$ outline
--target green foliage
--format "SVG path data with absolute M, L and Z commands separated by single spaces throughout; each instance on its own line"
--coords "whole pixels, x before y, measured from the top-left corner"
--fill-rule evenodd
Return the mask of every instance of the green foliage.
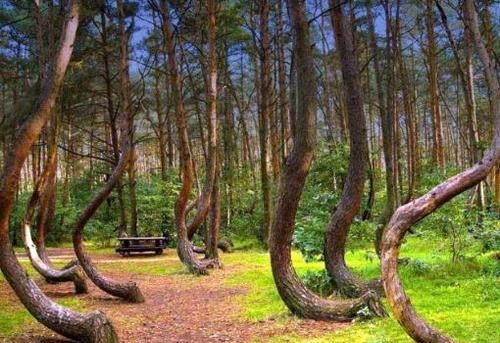
M 500 249 L 500 225 L 496 213 L 485 211 L 480 211 L 476 207 L 468 205 L 468 194 L 464 193 L 443 206 L 433 213 L 427 218 L 416 226 L 415 228 L 418 233 L 424 233 L 426 232 L 442 239 L 442 245 L 450 254 L 451 260 L 455 262 L 466 259 L 467 255 L 476 255 L 483 252 Z
M 164 230 L 169 230 L 172 235 L 175 236 L 175 218 L 174 211 L 176 198 L 180 190 L 180 186 L 177 180 L 177 175 L 172 175 L 164 180 L 159 177 L 153 178 L 150 182 L 140 179 L 137 185 L 138 211 L 138 226 L 140 231 L 140 235 L 148 236 L 161 235 Z
M 432 266 L 424 260 L 417 258 L 413 259 L 410 259 L 404 268 L 405 268 L 409 271 L 411 275 L 422 276 L 423 276 L 427 275 L 432 272 Z
M 317 294 L 323 296 L 327 296 L 331 294 L 334 290 L 332 285 L 332 281 L 326 270 L 316 271 L 311 271 L 307 270 L 301 278 L 305 285 L 311 290 Z

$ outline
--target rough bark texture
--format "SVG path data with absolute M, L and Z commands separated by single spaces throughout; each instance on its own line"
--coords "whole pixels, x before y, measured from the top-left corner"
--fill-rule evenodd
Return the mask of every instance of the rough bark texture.
M 385 175 L 387 198 L 384 210 L 379 219 L 380 223 L 376 233 L 375 246 L 377 252 L 379 252 L 380 240 L 382 236 L 383 228 L 392 214 L 396 206 L 396 197 L 395 174 L 392 158 L 394 154 L 393 143 L 394 138 L 392 128 L 391 130 L 392 114 L 384 99 L 383 82 L 382 69 L 381 69 L 375 32 L 374 21 L 371 9 L 371 2 L 367 1 L 366 7 L 367 11 L 367 16 L 369 31 L 369 43 L 370 49 L 373 59 L 375 74 L 379 112 L 382 124 L 383 147 L 385 166 Z M 390 52 L 387 52 L 387 58 Z
M 139 288 L 134 282 L 118 283 L 101 275 L 92 262 L 90 256 L 86 254 L 83 241 L 83 231 L 86 224 L 109 195 L 120 179 L 129 163 L 130 155 L 130 119 L 128 114 L 122 114 L 121 147 L 121 155 L 119 161 L 105 185 L 99 191 L 94 198 L 80 215 L 74 227 L 73 238 L 73 245 L 80 264 L 89 278 L 102 290 L 114 296 L 119 297 L 127 301 L 137 303 L 144 302 L 145 300 Z
M 363 106 L 363 97 L 356 52 L 354 46 L 353 34 L 347 18 L 342 12 L 342 8 L 332 11 L 332 24 L 334 29 L 336 46 L 339 53 L 343 78 L 345 100 L 348 119 L 350 143 L 350 156 L 348 172 L 344 185 L 342 196 L 333 215 L 330 220 L 325 237 L 325 260 L 326 268 L 337 290 L 343 295 L 350 297 L 359 297 L 368 290 L 369 284 L 352 274 L 346 264 L 345 257 L 345 249 L 350 226 L 360 208 L 367 171 L 368 153 L 368 144 Z M 329 0 L 330 7 L 335 7 L 337 1 Z
M 443 146 L 443 134 L 441 109 L 439 102 L 438 77 L 438 67 L 436 43 L 434 28 L 434 16 L 432 6 L 433 0 L 426 0 L 426 19 L 427 41 L 426 53 L 428 58 L 429 70 L 428 74 L 429 82 L 429 92 L 430 98 L 429 102 L 431 113 L 433 135 L 432 133 L 433 145 L 433 157 L 437 167 L 443 172 L 445 169 L 445 162 Z
M 200 197 L 197 202 L 197 208 L 193 218 L 188 227 L 188 238 L 191 240 L 193 236 L 206 218 L 210 207 L 212 193 L 216 176 L 217 152 L 217 61 L 216 38 L 216 5 L 214 1 L 209 0 L 207 3 L 208 21 L 208 66 L 209 72 L 207 92 L 208 96 L 207 102 L 208 114 L 208 142 L 207 167 L 204 186 Z
M 175 212 L 177 235 L 178 238 L 177 249 L 180 260 L 184 263 L 191 272 L 197 274 L 208 274 L 208 268 L 210 265 L 210 261 L 201 261 L 197 259 L 191 243 L 188 238 L 188 229 L 186 223 L 186 213 L 193 182 L 193 168 L 189 145 L 189 140 L 187 126 L 187 121 L 182 94 L 182 89 L 181 82 L 176 60 L 173 29 L 168 6 L 169 2 L 166 0 L 160 0 L 160 12 L 163 20 L 162 27 L 168 58 L 168 68 L 170 75 L 170 86 L 176 113 L 178 135 L 179 149 L 182 173 L 182 186 L 175 205 Z
M 130 33 L 133 27 L 125 28 L 125 15 L 124 2 L 121 0 L 117 0 L 117 6 L 119 17 L 120 41 L 120 91 L 121 111 L 128 114 L 130 117 L 130 124 L 133 128 L 132 107 L 130 89 L 130 81 L 128 63 L 128 57 L 129 51 L 128 46 L 130 38 Z M 130 149 L 127 169 L 128 175 L 128 181 L 130 208 L 130 223 L 129 232 L 131 236 L 138 236 L 137 225 L 137 205 L 136 182 L 136 155 L 134 141 L 134 131 L 132 130 L 129 137 L 130 141 Z
M 416 312 L 412 305 L 408 296 L 405 292 L 398 274 L 398 259 L 400 247 L 407 232 L 411 229 L 412 225 L 425 217 L 457 195 L 474 186 L 483 180 L 500 160 L 500 88 L 495 67 L 482 40 L 473 0 L 465 0 L 464 17 L 467 29 L 471 32 L 481 60 L 485 68 L 486 79 L 492 92 L 492 106 L 495 123 L 495 134 L 491 147 L 485 154 L 482 160 L 472 167 L 442 183 L 423 196 L 397 209 L 390 221 L 384 233 L 381 249 L 381 265 L 383 276 L 383 283 L 387 297 L 396 318 L 410 336 L 417 342 L 434 343 L 443 343 L 453 342 L 453 340 L 426 323 Z
M 40 98 L 34 113 L 23 125 L 19 130 L 16 139 L 17 144 L 13 146 L 6 161 L 0 184 L 0 267 L 3 274 L 25 307 L 38 321 L 52 330 L 66 337 L 84 342 L 93 342 L 106 343 L 119 342 L 116 334 L 111 324 L 101 312 L 97 312 L 84 315 L 67 309 L 50 300 L 28 276 L 16 258 L 8 235 L 8 225 L 21 169 L 35 141 L 52 114 L 56 101 L 72 51 L 78 26 L 79 12 L 79 1 L 69 1 L 69 8 L 54 63 L 49 70 L 49 74 L 42 87 Z
M 259 131 L 260 159 L 261 185 L 263 205 L 263 216 L 261 236 L 260 239 L 266 248 L 268 244 L 269 230 L 272 222 L 271 207 L 271 190 L 270 179 L 268 173 L 268 156 L 269 114 L 272 109 L 270 96 L 272 90 L 271 67 L 271 51 L 269 29 L 269 4 L 267 0 L 259 0 L 259 9 L 260 21 L 259 26 L 261 38 L 260 65 L 260 96 L 258 121 Z
M 300 199 L 313 157 L 315 141 L 315 103 L 316 89 L 314 68 L 308 26 L 303 2 L 299 0 L 290 0 L 288 3 L 290 10 L 295 42 L 294 46 L 297 65 L 297 84 L 301 86 L 298 90 L 297 125 L 294 147 L 287 160 L 282 179 L 279 198 L 270 237 L 270 248 L 271 262 L 274 279 L 279 293 L 284 302 L 293 313 L 302 317 L 321 320 L 333 320 L 348 321 L 359 315 L 360 310 L 367 308 L 375 315 L 384 315 L 384 309 L 379 307 L 378 296 L 373 292 L 369 291 L 362 297 L 358 299 L 343 299 L 329 300 L 319 297 L 306 288 L 297 275 L 292 265 L 291 254 L 291 245 L 295 223 L 295 217 Z M 340 6 L 336 6 L 335 10 L 340 11 Z
M 35 270 L 43 276 L 47 282 L 51 283 L 68 282 L 73 282 L 75 286 L 75 290 L 77 294 L 87 293 L 88 290 L 83 272 L 80 266 L 76 265 L 60 270 L 53 268 L 51 264 L 47 262 L 39 255 L 39 251 L 37 246 L 33 241 L 31 233 L 31 224 L 37 204 L 40 203 L 40 212 L 45 212 L 46 210 L 41 203 L 40 197 L 40 193 L 44 191 L 47 187 L 55 168 L 57 156 L 57 145 L 51 143 L 48 158 L 46 165 L 35 186 L 31 197 L 28 203 L 26 212 L 21 225 L 21 235 L 25 248 L 27 254 Z M 44 220 L 44 218 L 39 218 L 39 220 Z

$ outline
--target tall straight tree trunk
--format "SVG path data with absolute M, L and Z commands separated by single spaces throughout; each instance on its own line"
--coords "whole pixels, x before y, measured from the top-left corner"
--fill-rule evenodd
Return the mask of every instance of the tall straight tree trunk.
M 206 258 L 218 261 L 219 257 L 218 251 L 219 247 L 219 244 L 224 244 L 223 242 L 219 243 L 219 239 L 221 218 L 220 191 L 220 163 L 217 155 L 213 157 L 217 159 L 217 167 L 216 174 L 213 186 L 211 201 L 210 214 L 210 221 L 209 226 L 207 230 L 206 241 Z M 215 0 L 209 0 L 209 2 L 213 2 Z
M 291 21 L 294 37 L 294 47 L 297 65 L 298 100 L 297 113 L 297 130 L 293 149 L 287 160 L 280 188 L 280 193 L 269 241 L 272 271 L 276 286 L 281 297 L 290 310 L 296 315 L 307 318 L 325 320 L 350 321 L 358 315 L 360 309 L 366 309 L 378 315 L 384 315 L 384 311 L 379 305 L 377 295 L 370 290 L 360 298 L 347 300 L 341 299 L 324 299 L 316 295 L 306 288 L 294 270 L 291 257 L 291 244 L 295 226 L 295 218 L 303 188 L 313 159 L 316 136 L 315 114 L 316 110 L 316 83 L 308 23 L 305 14 L 304 2 L 300 0 L 289 0 L 288 4 L 290 9 Z M 344 30 L 349 30 L 342 12 L 340 1 L 335 1 L 333 10 L 335 18 L 340 20 Z
M 448 343 L 454 342 L 451 338 L 440 332 L 424 321 L 415 311 L 408 296 L 405 292 L 398 274 L 398 259 L 400 247 L 405 236 L 414 224 L 427 216 L 450 200 L 468 189 L 473 187 L 484 179 L 500 160 L 500 87 L 494 62 L 491 58 L 481 36 L 473 0 L 465 0 L 464 7 L 464 17 L 466 25 L 466 29 L 470 30 L 484 68 L 487 82 L 492 92 L 491 98 L 495 125 L 495 133 L 491 147 L 485 154 L 482 160 L 473 166 L 459 174 L 452 177 L 439 185 L 423 196 L 397 209 L 390 221 L 384 234 L 381 252 L 381 266 L 385 291 L 390 304 L 396 318 L 406 331 L 416 342 L 437 343 Z
M 119 146 L 116 119 L 117 121 L 117 113 L 115 113 L 115 108 L 113 100 L 112 79 L 109 62 L 109 53 L 106 18 L 106 15 L 103 8 L 100 15 L 102 28 L 101 32 L 102 48 L 102 55 L 104 66 L 104 76 L 106 87 L 107 110 L 111 128 L 111 137 L 114 156 L 115 160 L 115 164 L 117 164 L 119 159 Z M 120 214 L 120 222 L 118 230 L 118 236 L 122 236 L 127 230 L 127 217 L 122 184 L 122 180 L 120 179 L 117 184 L 116 191 L 117 191 Z
M 130 157 L 127 171 L 128 173 L 129 198 L 130 204 L 130 221 L 129 234 L 135 237 L 138 236 L 137 225 L 137 205 L 136 182 L 136 155 L 134 139 L 134 129 L 131 99 L 130 88 L 129 67 L 128 62 L 130 33 L 129 35 L 130 28 L 125 28 L 125 16 L 123 0 L 117 0 L 118 15 L 119 19 L 120 39 L 120 97 L 121 111 L 127 113 L 132 120 L 131 124 L 132 130 L 130 137 Z
M 429 88 L 429 106 L 431 111 L 432 125 L 432 149 L 434 162 L 441 172 L 445 172 L 445 161 L 443 143 L 443 133 L 441 108 L 439 102 L 438 74 L 437 51 L 435 34 L 434 29 L 434 16 L 432 6 L 432 0 L 426 0 L 426 14 L 425 18 L 427 35 L 427 42 L 426 51 L 429 68 L 428 74 Z
M 417 139 L 418 141 L 415 119 L 416 115 L 414 112 L 412 104 L 412 98 L 407 67 L 403 58 L 402 35 L 399 20 L 397 20 L 397 24 L 395 28 L 396 50 L 396 55 L 397 67 L 401 82 L 401 88 L 403 100 L 403 108 L 405 115 L 406 133 L 407 137 L 406 141 L 407 149 L 407 164 L 408 190 L 403 203 L 407 203 L 413 198 L 417 184 Z
M 280 138 L 281 160 L 284 161 L 288 153 L 288 147 L 287 143 L 290 136 L 288 120 L 289 112 L 289 104 L 287 90 L 286 75 L 285 54 L 283 24 L 283 16 L 282 1 L 277 1 L 277 51 L 279 94 L 279 101 L 280 129 Z
M 353 275 L 346 264 L 345 257 L 346 244 L 350 226 L 360 208 L 368 168 L 368 146 L 365 116 L 363 109 L 363 97 L 357 55 L 354 44 L 354 37 L 346 17 L 337 11 L 332 11 L 332 24 L 335 34 L 336 49 L 340 56 L 340 61 L 343 78 L 344 92 L 348 119 L 350 143 L 350 157 L 348 170 L 341 199 L 338 203 L 335 211 L 330 220 L 325 236 L 325 260 L 326 268 L 339 293 L 351 297 L 359 297 L 368 291 L 368 284 Z M 336 0 L 328 0 L 331 8 L 337 5 Z
M 259 14 L 260 18 L 259 27 L 261 38 L 260 61 L 260 82 L 259 121 L 259 140 L 261 153 L 260 160 L 261 183 L 263 206 L 263 218 L 261 236 L 261 242 L 267 247 L 268 244 L 269 232 L 272 220 L 271 209 L 271 187 L 268 172 L 268 161 L 269 116 L 271 111 L 271 94 L 272 90 L 271 67 L 271 50 L 269 28 L 269 4 L 268 0 L 259 0 Z
M 386 223 L 392 214 L 396 207 L 396 191 L 395 172 L 393 164 L 393 154 L 394 156 L 393 143 L 394 137 L 392 127 L 392 111 L 388 106 L 384 98 L 382 72 L 379 57 L 373 18 L 370 0 L 366 5 L 369 33 L 369 44 L 371 53 L 373 56 L 377 93 L 377 99 L 382 125 L 382 135 L 385 169 L 386 193 L 387 193 L 385 206 L 380 218 L 376 234 L 375 247 L 378 253 L 383 229 Z M 391 66 L 391 52 L 386 50 L 387 65 Z M 391 31 L 386 27 L 386 40 L 390 39 L 389 32 Z M 386 17 L 386 26 L 390 26 L 390 20 Z M 388 98 L 393 95 L 387 95 Z M 385 15 L 388 16 L 387 10 Z M 387 73 L 392 75 L 392 72 Z M 386 43 L 390 46 L 389 42 Z
M 119 342 L 116 334 L 111 324 L 101 312 L 97 312 L 85 315 L 67 309 L 54 302 L 44 294 L 23 269 L 16 257 L 9 236 L 9 221 L 22 167 L 34 143 L 39 136 L 43 127 L 51 117 L 55 104 L 72 52 L 79 20 L 79 1 L 70 1 L 56 56 L 49 70 L 49 74 L 42 86 L 41 94 L 34 113 L 19 129 L 16 138 L 16 145 L 12 146 L 0 178 L 0 268 L 5 278 L 28 311 L 41 323 L 50 329 L 66 337 L 87 342 Z

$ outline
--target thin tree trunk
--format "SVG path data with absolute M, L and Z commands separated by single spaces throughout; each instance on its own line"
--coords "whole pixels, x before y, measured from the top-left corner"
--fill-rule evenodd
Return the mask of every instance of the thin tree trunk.
M 210 208 L 212 193 L 216 176 L 217 162 L 217 61 L 216 38 L 216 5 L 213 0 L 208 0 L 207 4 L 208 20 L 208 63 L 209 75 L 207 85 L 207 91 L 208 97 L 207 102 L 208 116 L 208 142 L 207 167 L 204 186 L 200 197 L 197 202 L 197 208 L 194 217 L 187 227 L 188 233 L 188 237 L 190 241 L 200 226 L 205 220 Z
M 268 156 L 269 118 L 271 110 L 271 93 L 272 89 L 271 68 L 271 52 L 269 28 L 268 19 L 269 21 L 269 4 L 267 0 L 259 0 L 259 14 L 260 18 L 259 27 L 261 38 L 260 65 L 260 91 L 259 114 L 259 140 L 261 153 L 260 160 L 261 184 L 263 207 L 263 214 L 262 229 L 260 235 L 260 239 L 264 246 L 268 247 L 269 232 L 272 220 L 271 197 L 271 187 L 268 172 L 268 164 L 267 160 Z
M 33 241 L 31 233 L 31 224 L 37 205 L 41 205 L 39 211 L 42 215 L 38 219 L 39 222 L 45 222 L 47 212 L 48 202 L 41 201 L 55 174 L 55 169 L 57 165 L 57 146 L 56 142 L 57 136 L 55 132 L 57 129 L 53 126 L 50 140 L 48 156 L 44 169 L 36 183 L 31 197 L 28 203 L 25 216 L 22 221 L 21 228 L 21 235 L 25 248 L 27 254 L 35 270 L 40 274 L 50 283 L 73 282 L 75 286 L 75 290 L 77 294 L 87 293 L 88 291 L 83 272 L 79 266 L 75 265 L 63 270 L 58 270 L 52 267 L 50 263 L 45 261 L 39 254 L 37 247 Z M 44 247 L 44 235 L 42 243 L 40 246 Z M 48 262 L 48 255 L 46 259 Z
M 136 182 L 136 155 L 134 139 L 134 127 L 132 111 L 128 59 L 129 52 L 128 47 L 130 36 L 130 28 L 125 28 L 125 13 L 123 0 L 117 0 L 117 5 L 118 11 L 120 35 L 120 99 L 121 111 L 128 114 L 132 121 L 130 124 L 132 128 L 129 139 L 130 139 L 130 157 L 127 171 L 128 173 L 128 180 L 130 209 L 130 224 L 129 231 L 130 235 L 136 237 L 138 236 L 137 224 L 137 205 Z
M 382 71 L 380 65 L 373 18 L 370 0 L 366 5 L 369 33 L 369 42 L 370 48 L 373 58 L 375 73 L 378 105 L 382 124 L 382 135 L 385 166 L 385 176 L 387 197 L 385 206 L 380 218 L 376 234 L 375 245 L 376 251 L 378 252 L 383 229 L 388 220 L 396 207 L 396 194 L 395 173 L 393 163 L 393 154 L 394 156 L 393 143 L 394 137 L 392 127 L 392 110 L 388 108 L 387 104 L 384 98 L 382 76 Z M 386 51 L 387 64 L 391 65 L 390 51 Z M 387 38 L 385 39 L 389 40 L 389 29 L 386 28 Z M 386 26 L 390 25 L 390 20 L 386 18 L 387 21 Z M 388 94 L 388 98 L 392 96 Z M 392 72 L 387 73 L 392 75 Z
M 101 36 L 103 53 L 102 54 L 104 65 L 104 76 L 106 87 L 107 108 L 111 129 L 111 138 L 115 161 L 117 165 L 119 158 L 119 146 L 116 121 L 117 117 L 115 110 L 113 99 L 112 83 L 112 78 L 110 70 L 109 61 L 107 30 L 106 20 L 106 16 L 103 8 L 101 11 L 101 18 L 102 32 Z M 118 237 L 122 236 L 127 230 L 127 217 L 123 192 L 122 181 L 121 179 L 117 182 L 116 192 L 117 190 L 120 214 L 120 223 L 118 229 Z
M 439 101 L 438 78 L 438 72 L 437 55 L 436 42 L 434 28 L 434 16 L 432 8 L 432 0 L 426 0 L 426 17 L 427 43 L 426 51 L 429 67 L 428 75 L 429 83 L 429 92 L 430 100 L 429 104 L 431 109 L 432 127 L 433 132 L 432 135 L 433 143 L 432 147 L 434 162 L 439 169 L 443 172 L 445 171 L 445 162 L 443 144 L 443 134 L 441 112 Z

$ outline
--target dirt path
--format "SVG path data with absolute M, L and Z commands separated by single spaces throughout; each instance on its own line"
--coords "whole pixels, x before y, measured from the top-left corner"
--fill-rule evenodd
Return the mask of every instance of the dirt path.
M 114 323 L 121 341 L 133 343 L 146 342 L 156 343 L 173 342 L 185 343 L 196 342 L 264 342 L 275 336 L 294 335 L 305 337 L 312 337 L 343 328 L 348 324 L 331 323 L 302 320 L 291 317 L 254 322 L 249 322 L 241 319 L 237 298 L 249 291 L 245 286 L 229 287 L 224 282 L 224 278 L 233 273 L 238 273 L 237 268 L 227 268 L 215 271 L 205 277 L 195 277 L 182 273 L 166 276 L 153 276 L 120 272 L 105 273 L 118 280 L 132 279 L 138 282 L 147 300 L 145 304 L 128 304 L 107 295 L 92 285 L 89 294 L 79 297 L 85 305 L 85 310 L 103 310 Z M 38 324 L 32 324 L 27 331 L 10 340 L 17 343 L 38 342 L 54 342 L 55 336 Z M 48 296 L 56 300 L 74 296 L 71 284 L 50 285 L 40 282 L 42 288 Z M 135 257 L 124 260 L 130 263 L 151 262 L 158 260 L 167 265 L 179 265 L 175 257 L 175 252 L 170 251 L 168 256 Z M 96 255 L 94 259 L 100 263 L 125 263 L 123 259 L 114 255 Z M 1 286 L 0 297 L 6 296 L 15 299 L 9 287 Z M 52 256 L 68 258 L 72 255 L 63 250 L 51 252 Z

